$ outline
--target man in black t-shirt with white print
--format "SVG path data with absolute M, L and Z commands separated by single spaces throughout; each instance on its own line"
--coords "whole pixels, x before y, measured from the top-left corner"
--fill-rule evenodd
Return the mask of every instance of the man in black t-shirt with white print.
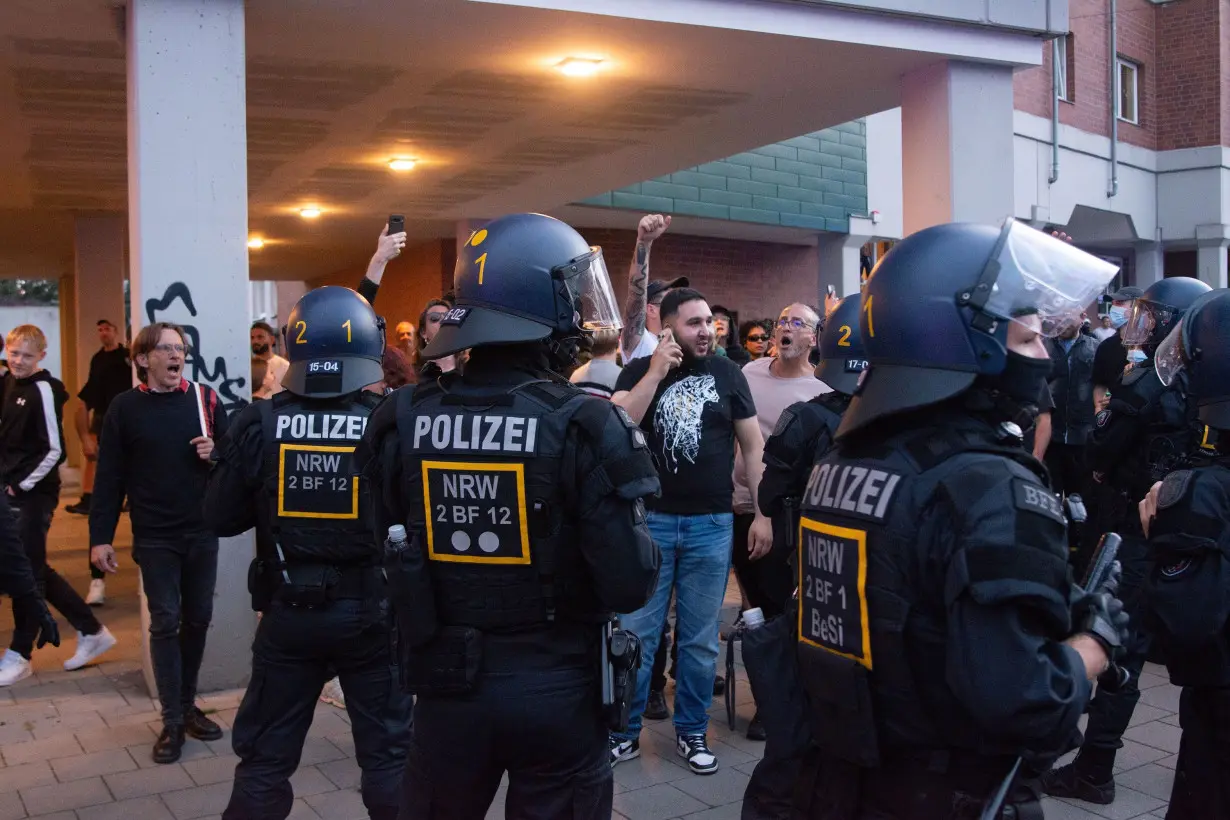
M 673 592 L 676 598 L 676 636 L 679 652 L 674 718 L 678 753 L 696 774 L 712 774 L 719 764 L 707 745 L 706 734 L 719 648 L 718 623 L 731 563 L 733 468 L 736 440 L 745 457 L 753 499 L 761 477 L 763 441 L 748 383 L 736 363 L 714 354 L 716 343 L 711 312 L 702 294 L 687 287 L 673 290 L 662 301 L 660 313 L 663 329 L 653 356 L 632 361 L 620 373 L 612 399 L 640 425 L 656 462 L 663 493 L 646 501 L 649 528 L 663 556 L 657 589 L 646 607 L 622 617 L 622 626 L 640 636 L 644 658 L 654 657 Z M 611 764 L 639 756 L 639 735 L 652 672 L 647 663 L 639 669 L 628 731 L 611 737 Z M 770 521 L 757 512 L 748 541 L 766 546 L 773 540 Z

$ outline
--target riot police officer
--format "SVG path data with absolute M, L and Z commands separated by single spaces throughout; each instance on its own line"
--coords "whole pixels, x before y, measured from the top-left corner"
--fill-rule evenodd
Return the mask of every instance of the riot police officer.
M 658 479 L 642 433 L 620 408 L 580 391 L 554 372 L 571 364 L 587 331 L 620 326 L 600 248 L 592 248 L 570 226 L 544 215 L 519 213 L 493 221 L 468 237 L 455 268 L 456 303 L 423 353 L 429 360 L 471 349 L 464 369 L 395 393 L 374 413 L 364 441 L 364 468 L 378 492 L 377 522 L 382 527 L 406 528 L 408 553 L 389 566 L 397 617 L 400 659 L 408 688 L 416 695 L 415 726 L 405 778 L 402 818 L 483 818 L 505 771 L 509 772 L 506 813 L 509 818 L 608 818 L 613 807 L 606 732 L 624 722 L 637 660 L 630 636 L 610 629 L 611 614 L 643 607 L 656 586 L 660 555 L 650 537 L 641 498 L 659 491 Z
M 1124 571 L 1119 594 L 1134 624 L 1121 666 L 1132 676 L 1126 685 L 1114 690 L 1099 690 L 1091 704 L 1083 745 L 1075 761 L 1048 773 L 1042 783 L 1048 794 L 1107 805 L 1115 799 L 1113 763 L 1140 695 L 1137 682 L 1148 653 L 1149 637 L 1140 594 L 1150 564 L 1136 506 L 1153 483 L 1181 464 L 1183 458 L 1198 448 L 1202 430 L 1184 396 L 1186 376 L 1181 375 L 1168 387 L 1157 378 L 1152 357 L 1157 346 L 1178 323 L 1188 307 L 1211 288 L 1197 279 L 1173 276 L 1152 284 L 1134 304 L 1123 332 L 1123 343 L 1140 351 L 1145 358 L 1132 363 L 1111 393 L 1110 404 L 1096 415 L 1094 428 L 1086 449 L 1094 480 L 1110 489 L 1104 499 L 1109 508 L 1099 511 L 1099 518 L 1124 539 L 1118 554 Z
M 804 816 L 833 820 L 974 818 L 1003 781 L 1012 780 L 1007 802 L 1019 817 L 1040 817 L 1039 801 L 1024 778 L 1073 746 L 1092 684 L 1121 642 L 1121 609 L 1105 589 L 1076 597 L 1068 568 L 1064 514 L 1047 486 L 1045 469 L 1021 445 L 1022 427 L 1031 425 L 1050 365 L 1040 334 L 1053 331 L 1095 298 L 1115 272 L 1112 266 L 1011 219 L 1003 228 L 955 223 L 926 229 L 902 241 L 880 261 L 867 283 L 861 304 L 861 337 L 870 364 L 837 432 L 837 445 L 817 462 L 802 496 L 798 557 L 800 572 L 798 650 L 815 751 L 814 768 L 805 767 L 811 799 Z
M 371 535 L 369 488 L 354 476 L 352 454 L 380 397 L 363 389 L 382 380 L 381 360 L 385 342 L 384 325 L 366 300 L 348 288 L 324 287 L 309 292 L 292 308 L 284 333 L 290 362 L 280 394 L 245 407 L 217 448 L 218 460 L 207 487 L 204 516 L 220 535 L 234 535 L 256 526 L 257 556 L 248 575 L 254 609 L 263 613 L 254 642 L 252 678 L 233 724 L 233 749 L 240 759 L 225 819 L 254 820 L 288 817 L 293 798 L 289 779 L 296 769 L 322 686 L 336 672 L 346 695 L 365 805 L 372 820 L 396 818 L 410 730 L 411 699 L 400 691 L 391 650 L 389 609 L 378 542 Z
M 853 295 L 840 300 L 826 320 L 818 345 L 819 358 L 814 376 L 829 386 L 833 391 L 786 408 L 764 448 L 764 469 L 758 494 L 760 510 L 773 519 L 774 552 L 785 551 L 792 562 L 799 525 L 799 502 L 813 466 L 833 445 L 838 427 L 867 364 L 860 334 L 861 296 Z M 746 787 L 742 809 L 742 820 L 764 820 L 789 816 L 796 782 L 808 743 L 794 646 L 795 630 L 786 623 L 776 623 L 743 636 L 743 658 L 766 733 L 765 755 L 755 768 Z M 785 603 L 784 620 L 794 622 L 798 606 L 792 600 Z M 766 619 L 782 614 L 782 610 L 765 610 Z
M 1168 474 L 1139 505 L 1153 560 L 1146 600 L 1172 683 L 1182 687 L 1179 721 L 1183 730 L 1167 820 L 1197 820 L 1230 817 L 1230 611 L 1230 360 L 1224 355 L 1230 342 L 1230 293 L 1223 289 L 1201 296 L 1158 349 L 1154 360 L 1160 381 L 1169 385 L 1186 370 L 1188 400 L 1196 406 L 1199 419 L 1216 434 L 1216 453 L 1208 462 Z

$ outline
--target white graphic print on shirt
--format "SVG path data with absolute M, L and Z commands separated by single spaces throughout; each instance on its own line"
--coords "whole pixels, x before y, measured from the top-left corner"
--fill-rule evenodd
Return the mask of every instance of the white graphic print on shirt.
M 681 457 L 694 464 L 700 448 L 703 409 L 707 402 L 719 403 L 720 399 L 713 374 L 687 376 L 668 387 L 660 396 L 654 415 L 654 428 L 660 437 L 665 467 L 673 473 L 677 473 Z

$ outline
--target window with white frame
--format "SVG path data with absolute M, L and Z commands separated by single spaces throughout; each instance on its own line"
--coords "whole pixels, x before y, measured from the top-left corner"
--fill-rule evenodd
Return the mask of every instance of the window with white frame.
M 1058 99 L 1071 102 L 1072 98 L 1070 83 L 1071 79 L 1070 69 L 1071 63 L 1071 35 L 1064 35 L 1057 38 L 1053 47 L 1053 55 L 1056 61 L 1055 86 L 1055 92 Z
M 1117 61 L 1117 115 L 1120 120 L 1139 125 L 1139 95 L 1140 65 L 1132 61 L 1119 57 Z

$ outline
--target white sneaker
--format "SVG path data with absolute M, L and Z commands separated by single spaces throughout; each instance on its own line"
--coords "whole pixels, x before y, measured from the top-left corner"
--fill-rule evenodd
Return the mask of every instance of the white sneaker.
M 326 683 L 320 696 L 320 701 L 339 708 L 345 709 L 345 697 L 338 678 L 336 677 Z
M 11 685 L 30 676 L 32 672 L 31 663 L 19 654 L 11 650 L 7 650 L 0 660 L 0 687 Z
M 115 646 L 117 640 L 109 630 L 104 626 L 97 634 L 88 636 L 78 632 L 77 648 L 73 656 L 63 663 L 65 670 L 72 671 L 83 667 Z
M 106 599 L 105 594 L 105 581 L 102 579 L 91 580 L 88 592 L 85 601 L 89 606 L 100 606 L 104 604 Z

